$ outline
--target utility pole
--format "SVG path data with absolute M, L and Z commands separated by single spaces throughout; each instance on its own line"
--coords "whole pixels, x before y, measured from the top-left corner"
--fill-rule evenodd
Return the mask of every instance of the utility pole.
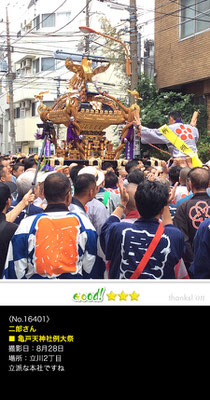
M 137 41 L 138 43 L 137 36 L 137 17 L 136 0 L 130 0 L 130 7 L 129 5 L 130 11 L 130 48 L 131 68 L 131 90 L 137 89 L 138 77 L 138 46 Z
M 138 44 L 139 39 L 137 31 L 137 17 L 136 0 L 130 0 L 130 47 L 131 69 L 131 90 L 137 90 L 138 81 L 139 69 L 139 42 Z M 136 129 L 134 127 L 134 158 L 140 159 L 141 155 L 141 144 L 140 139 L 137 135 Z M 130 104 L 132 104 L 133 99 L 130 95 Z
M 89 54 L 90 46 L 90 34 L 87 34 L 85 37 L 85 54 Z M 86 0 L 86 26 L 89 27 L 89 5 L 90 1 L 88 0 Z
M 9 134 L 10 138 L 10 148 L 11 154 L 15 154 L 16 152 L 16 138 L 14 120 L 14 104 L 13 95 L 14 97 L 13 90 L 13 81 L 15 77 L 15 75 L 12 71 L 11 55 L 10 36 L 9 23 L 8 10 L 6 7 L 6 27 L 7 45 L 7 49 L 8 67 L 8 71 L 7 76 L 8 80 L 9 98 L 9 105 L 10 125 L 10 130 Z

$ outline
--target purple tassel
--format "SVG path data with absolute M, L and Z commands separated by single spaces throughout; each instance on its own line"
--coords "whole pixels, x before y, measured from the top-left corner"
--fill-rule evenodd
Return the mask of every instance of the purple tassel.
M 125 150 L 125 158 L 128 159 L 133 159 L 134 149 L 134 131 L 133 126 L 131 126 L 128 131 L 127 135 L 126 136 L 123 140 L 122 143 L 126 142 L 125 141 L 126 138 L 127 140 Z
M 72 142 L 70 141 L 78 140 L 78 135 L 75 133 L 74 128 L 72 124 L 70 124 L 67 129 L 67 143 Z
M 128 142 L 126 143 L 125 154 L 125 159 L 129 159 L 129 160 L 133 159 L 134 153 L 134 143 L 132 142 Z
M 50 140 L 47 140 L 45 146 L 45 155 L 46 157 L 50 157 L 51 155 L 51 144 Z

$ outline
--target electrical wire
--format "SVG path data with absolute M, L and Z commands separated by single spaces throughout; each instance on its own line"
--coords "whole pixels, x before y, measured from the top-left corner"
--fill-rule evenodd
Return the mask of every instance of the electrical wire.
M 196 11 L 196 9 L 191 7 L 195 5 L 195 3 L 192 4 L 188 5 L 189 6 L 184 6 L 170 13 L 164 13 L 164 15 L 159 17 L 155 18 L 155 21 L 158 21 L 162 19 L 166 16 L 172 16 L 179 17 L 180 13 L 187 9 L 189 9 L 195 11 Z M 196 20 L 202 22 L 208 22 L 208 21 L 195 17 L 185 17 L 189 20 Z M 197 1 L 196 6 L 205 2 L 206 2 L 206 0 L 202 0 L 198 2 Z M 177 14 L 178 12 L 178 16 Z
M 158 33 L 162 33 L 168 31 L 168 30 L 176 28 L 184 24 L 183 23 L 183 22 L 179 23 L 178 23 L 170 26 L 166 28 L 157 30 L 156 33 L 156 34 Z M 199 21 L 201 20 L 195 18 L 191 20 L 197 21 Z M 210 21 L 205 21 L 207 20 L 203 21 L 204 22 L 209 22 L 210 24 Z M 209 23 L 209 27 L 210 29 L 210 25 Z M 184 21 L 187 22 L 189 21 Z
M 58 35 L 55 35 L 47 34 L 47 36 L 51 36 L 54 38 L 62 38 L 74 35 L 77 35 L 82 36 L 82 35 L 81 31 L 67 31 L 69 32 L 65 32 Z M 27 38 L 39 39 L 46 38 L 46 33 L 40 32 L 34 32 L 34 33 L 28 36 Z M 14 34 L 10 33 L 10 38 L 16 38 L 17 36 L 17 34 L 15 32 Z M 5 42 L 7 37 L 6 33 L 4 34 L 0 34 L 1 39 L 2 38 L 5 38 Z M 23 37 L 25 36 L 21 36 L 21 39 L 25 38 Z
M 17 48 L 16 52 L 20 52 L 19 53 L 26 51 L 26 52 L 33 51 L 33 54 L 35 54 L 35 52 L 39 52 L 38 53 L 43 52 L 43 49 L 33 49 L 23 48 Z M 159 19 L 161 19 L 166 16 L 172 15 L 177 12 L 181 10 L 180 9 L 170 13 L 163 13 L 163 16 L 160 17 L 153 20 L 155 21 Z M 59 29 L 62 29 L 78 16 L 83 10 L 83 8 L 74 18 L 61 28 Z M 92 42 L 97 44 L 97 45 L 101 47 L 105 47 L 107 45 L 100 45 L 99 43 L 92 40 Z M 190 8 L 192 5 L 188 6 L 186 6 L 181 9 L 182 10 L 188 8 Z M 203 0 L 198 3 L 199 4 L 203 2 L 207 0 Z M 48 52 L 48 55 L 51 56 L 52 54 Z M 60 7 L 64 4 L 62 3 L 59 7 Z M 56 31 L 52 33 L 51 34 L 55 33 L 59 30 Z M 23 37 L 27 35 L 25 35 L 20 39 L 25 38 Z M 150 21 L 146 21 L 147 24 Z M 88 6 L 86 5 L 84 8 L 85 8 Z M 160 7 L 161 6 L 157 7 L 159 9 Z M 45 55 L 46 55 L 46 51 L 44 54 Z M 163 5 L 162 3 L 161 8 Z M 121 24 L 117 25 L 120 26 Z M 34 26 L 33 30 L 35 28 Z M 28 34 L 30 31 L 27 33 Z M 166 3 L 168 3 L 167 1 Z M 48 33 L 47 35 L 49 35 Z M 42 54 L 44 53 L 40 53 Z
M 67 26 L 71 23 L 86 9 L 87 9 L 92 0 L 89 0 L 85 6 L 83 7 L 81 11 L 74 16 L 74 18 L 73 18 L 67 23 L 60 28 L 55 31 L 54 31 L 49 34 L 54 34 L 58 32 Z M 45 35 L 48 36 L 48 34 Z
M 165 13 L 157 11 L 156 12 L 156 7 L 154 13 L 157 13 L 162 15 L 151 19 L 147 21 L 145 21 L 145 24 L 153 23 L 163 19 L 163 18 L 173 16 L 177 18 L 178 17 L 179 19 L 180 12 L 184 11 L 186 9 L 190 9 L 194 11 L 196 10 L 191 7 L 196 3 L 193 3 L 193 4 L 186 6 L 185 6 L 181 8 L 176 8 L 178 9 L 174 11 L 169 13 Z M 200 18 L 196 17 L 186 17 L 189 21 L 191 20 L 201 22 L 210 22 L 210 21 L 204 20 Z M 196 4 L 198 5 L 207 1 L 205 0 L 201 0 L 201 1 Z M 184 23 L 182 22 L 181 22 L 177 24 L 172 26 L 172 27 L 181 25 Z M 138 24 L 137 27 L 140 27 L 141 25 L 142 24 Z M 177 7 L 178 5 L 178 3 L 176 2 L 174 0 L 174 3 L 177 3 Z
M 69 22 L 61 27 L 61 28 L 42 36 L 51 36 L 63 29 L 76 19 L 88 6 L 92 0 L 89 0 L 85 7 L 83 7 L 81 11 L 74 16 Z M 37 85 L 40 83 L 37 81 L 37 77 L 36 77 L 30 81 L 30 84 L 28 81 L 21 85 L 20 84 L 19 86 L 17 81 L 15 85 L 14 83 L 14 91 L 25 87 L 26 85 L 28 89 L 31 88 L 31 84 Z M 27 54 L 29 51 L 33 51 L 33 55 L 34 55 L 36 51 L 41 51 L 38 49 L 29 49 L 25 47 L 15 48 L 15 49 L 15 52 L 24 52 L 24 50 Z M 35 29 L 36 29 L 37 25 L 30 30 L 24 35 L 12 42 L 14 43 L 10 44 L 13 45 L 27 36 Z M 46 75 L 48 75 L 55 71 L 51 71 L 42 78 L 46 79 Z M 66 2 L 66 1 L 59 6 L 59 8 Z M 48 17 L 53 14 L 51 13 Z M 46 55 L 46 53 L 45 51 L 44 55 Z M 49 55 L 50 52 L 47 53 Z M 57 7 L 56 11 L 58 9 Z M 44 84 L 43 82 L 42 86 Z M 43 48 L 42 51 L 43 53 Z
M 47 36 L 53 35 L 62 29 L 66 26 L 70 24 L 72 21 L 76 19 L 79 14 L 81 14 L 87 6 L 87 4 L 74 18 L 65 25 L 59 29 L 53 32 L 44 35 L 42 35 L 46 37 Z M 175 12 L 180 12 L 180 9 L 179 9 L 174 12 L 170 13 L 162 13 L 161 17 L 159 17 L 159 19 L 162 19 L 171 15 L 174 15 Z M 158 8 L 157 6 L 155 11 L 156 11 L 162 7 L 167 4 L 169 4 L 169 1 L 168 1 L 163 4 L 161 4 Z M 24 52 L 24 49 L 26 52 L 30 49 L 22 47 L 20 51 L 20 49 L 14 51 Z M 172 28 L 172 27 L 180 25 L 181 24 L 177 24 L 170 27 L 159 31 L 159 32 L 167 30 Z M 27 35 L 34 29 L 36 28 L 34 27 L 33 29 L 28 32 L 23 36 L 20 39 L 24 38 Z M 190 5 L 182 8 L 181 10 L 186 9 L 192 7 L 192 5 Z M 155 23 L 158 19 L 158 17 L 151 20 L 154 22 L 155 20 Z M 100 45 L 99 43 L 95 42 L 98 46 L 100 46 L 102 47 L 106 45 Z M 35 49 L 37 50 L 32 50 L 35 51 L 40 52 L 41 49 Z M 198 4 L 202 3 L 207 0 L 203 0 L 198 3 Z M 31 81 L 36 81 L 37 78 L 38 80 L 38 77 L 37 77 Z M 29 83 L 26 83 L 26 84 L 21 87 L 23 87 L 27 85 Z M 46 55 L 46 51 L 42 54 Z M 88 4 L 92 1 L 93 0 L 90 0 Z M 176 3 L 176 1 L 173 1 L 173 3 Z M 151 21 L 147 21 L 148 24 Z M 61 6 L 60 4 L 59 9 Z M 50 72 L 51 73 L 55 71 Z M 196 19 L 195 17 L 194 20 Z M 18 41 L 14 42 L 15 43 Z M 92 41 L 93 42 L 94 44 L 94 41 Z M 50 52 L 49 50 L 49 52 L 48 55 Z
M 12 45 L 16 43 L 24 37 L 25 37 L 31 32 L 39 26 L 53 14 L 59 10 L 67 1 L 68 0 L 64 0 L 54 11 L 48 14 L 48 16 L 41 20 L 37 25 L 32 28 L 24 35 L 20 38 L 19 38 L 10 45 Z
M 172 2 L 174 3 L 178 3 L 177 2 L 176 0 L 172 1 L 169 1 L 169 0 L 155 8 L 155 12 L 158 13 L 162 14 L 162 16 L 161 17 L 158 17 L 151 20 L 145 21 L 145 25 L 146 23 L 147 25 L 151 22 L 157 21 L 159 19 L 157 18 L 161 18 L 160 19 L 166 16 L 169 16 L 180 11 L 180 9 L 177 10 L 171 13 L 163 13 L 156 11 L 160 8 Z M 88 4 L 70 21 L 57 30 L 51 33 L 41 34 L 43 36 L 48 36 L 52 35 L 61 30 L 68 25 L 74 20 L 75 20 L 77 16 L 83 12 L 84 10 L 89 4 L 92 0 L 90 0 Z M 40 23 L 30 30 L 24 35 L 22 36 L 14 42 L 14 43 L 20 40 L 26 36 L 38 26 L 42 23 L 40 21 Z M 192 9 L 193 4 L 186 6 L 184 6 L 181 10 L 187 9 Z M 47 19 L 51 15 L 63 5 L 66 0 L 54 11 L 54 12 L 50 13 L 48 17 L 45 18 Z M 195 18 L 199 21 L 204 22 L 208 22 L 208 21 Z M 206 1 L 207 0 L 203 0 L 200 2 L 196 4 L 199 4 Z M 113 4 L 117 4 L 119 3 L 115 3 Z M 146 9 L 143 10 L 147 11 Z M 203 13 L 204 15 L 206 14 L 204 13 Z M 111 3 L 113 2 L 108 2 Z M 147 10 L 150 11 L 152 10 Z

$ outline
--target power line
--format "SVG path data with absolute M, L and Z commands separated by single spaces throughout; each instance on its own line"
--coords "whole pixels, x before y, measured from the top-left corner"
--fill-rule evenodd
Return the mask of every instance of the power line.
M 31 38 L 35 39 L 38 38 L 45 38 L 47 36 L 51 36 L 55 38 L 60 38 L 73 35 L 77 35 L 82 36 L 81 31 L 68 31 L 63 33 L 62 33 L 58 35 L 48 34 L 47 34 L 43 32 L 35 32 L 28 36 L 27 38 Z M 10 32 L 10 36 L 11 38 L 15 38 L 17 37 L 17 33 L 16 32 L 12 34 Z M 5 38 L 6 38 L 6 34 L 0 34 L 0 37 Z M 20 39 L 24 39 L 25 36 L 21 36 Z
M 53 34 L 58 32 L 67 26 L 71 23 L 88 7 L 92 0 L 89 0 L 85 6 L 83 7 L 81 11 L 74 16 L 74 18 L 73 18 L 66 24 L 60 28 L 55 31 L 54 31 L 49 34 Z
M 67 0 L 65 0 L 60 4 L 61 5 L 54 10 L 54 11 L 49 14 L 48 15 L 48 16 L 43 19 L 35 26 L 26 33 L 26 34 L 19 38 L 14 42 L 12 44 L 16 43 L 24 37 L 26 36 L 35 29 L 42 23 L 46 20 L 53 14 L 57 11 L 65 4 Z
M 165 13 L 157 12 L 162 14 L 161 17 L 157 17 L 152 20 L 156 22 L 157 21 L 164 18 L 165 17 L 172 16 L 177 17 L 177 15 L 173 15 L 176 13 L 192 6 L 192 3 L 191 5 L 183 7 L 170 13 Z M 33 52 L 40 53 L 40 55 L 42 55 L 44 51 L 44 55 L 46 55 L 46 52 L 42 49 L 30 49 L 22 47 L 17 47 L 15 50 L 15 52 L 24 53 L 24 52 L 29 53 Z M 194 20 L 202 21 L 204 22 L 208 22 L 208 21 L 196 18 L 191 18 Z M 95 42 L 98 46 L 105 47 L 105 45 L 100 45 L 99 43 Z M 48 51 L 48 55 L 50 56 L 52 55 L 51 51 Z M 165 30 L 170 29 L 177 25 L 174 25 L 169 28 L 164 28 L 167 29 Z M 207 0 L 203 0 L 198 3 L 198 4 L 202 3 Z M 2 46 L 2 49 L 5 50 L 7 49 L 5 45 L 5 47 Z M 144 22 L 147 24 L 151 21 L 149 20 Z M 72 39 L 71 42 L 76 42 L 77 40 Z M 27 35 L 24 35 L 21 39 L 25 37 Z M 44 44 L 46 44 L 43 42 L 39 42 Z M 49 34 L 45 34 L 48 36 L 49 36 Z M 34 41 L 34 43 L 35 45 L 36 41 Z M 161 6 L 157 7 L 159 9 L 160 7 Z M 30 43 L 32 43 L 33 44 L 32 40 Z M 69 24 L 71 21 L 67 23 Z M 48 46 L 49 48 L 49 44 L 47 44 Z M 177 24 L 180 25 L 181 23 Z M 62 5 L 58 6 L 61 7 L 61 6 Z M 66 41 L 69 42 L 69 41 L 70 40 Z M 120 23 L 119 26 L 121 25 Z M 60 28 L 61 29 L 64 27 Z
M 42 49 L 30 49 L 23 47 L 19 48 L 16 48 L 15 52 L 26 53 L 31 50 L 33 53 L 34 56 L 34 52 L 37 52 L 36 56 L 37 55 L 41 55 L 41 54 L 46 55 L 46 51 L 45 51 Z M 183 7 L 182 9 L 179 9 L 170 13 L 161 13 L 164 15 L 160 17 L 159 18 L 160 19 L 173 15 L 179 11 L 184 9 L 189 8 L 193 5 L 191 3 L 191 5 Z M 75 17 L 64 26 L 61 28 L 59 29 L 62 29 L 75 19 L 86 7 L 86 5 Z M 159 32 L 162 32 L 166 30 L 171 29 L 176 26 L 181 24 L 177 24 L 172 26 L 171 27 L 160 30 Z M 159 9 L 165 4 L 165 5 L 170 3 L 168 1 L 163 4 L 160 4 L 162 5 L 156 8 Z M 58 29 L 57 31 L 50 33 L 52 34 L 47 34 L 47 36 L 52 35 L 59 31 Z M 100 45 L 99 43 L 95 42 L 98 46 L 100 46 L 105 47 L 105 45 Z M 207 0 L 203 0 L 198 3 L 198 4 L 202 3 Z M 50 56 L 53 54 L 49 51 L 48 54 Z M 154 21 L 158 21 L 158 17 L 154 19 Z M 22 38 L 24 38 L 25 34 Z M 88 1 L 90 2 L 92 0 Z M 61 6 L 62 5 L 58 6 L 61 7 Z
M 177 24 L 169 26 L 169 27 L 156 31 L 156 35 L 157 33 L 161 33 L 169 30 L 180 26 L 184 24 L 183 23 L 187 22 L 191 20 L 194 21 L 209 22 L 210 22 L 210 21 L 206 21 L 206 20 L 204 21 L 197 18 L 188 18 L 187 16 L 187 21 L 181 22 Z M 197 4 L 203 3 L 203 2 L 207 0 L 203 0 L 198 3 Z
M 170 13 L 165 13 L 164 16 L 157 17 L 155 20 L 160 20 L 166 16 L 172 16 L 179 17 L 179 15 L 173 15 L 179 13 L 187 9 L 189 9 L 195 11 L 196 11 L 196 9 L 191 7 L 195 5 L 195 3 L 192 4 L 188 5 L 189 6 L 184 6 Z M 200 19 L 201 18 L 191 17 L 186 17 L 187 19 L 192 20 L 197 20 L 203 22 L 208 22 L 208 21 Z M 201 4 L 207 1 L 205 0 L 201 0 L 201 1 L 197 3 L 197 5 Z
M 168 13 L 161 12 L 156 10 L 156 8 L 155 7 L 154 13 L 157 13 L 162 15 L 149 20 L 145 22 L 147 24 L 151 22 L 152 23 L 156 22 L 170 16 L 179 17 L 179 13 L 185 10 L 186 9 L 192 9 L 193 11 L 197 11 L 191 7 L 195 4 L 194 3 L 187 6 L 183 6 L 183 7 Z M 210 22 L 210 21 L 204 20 L 200 18 L 196 17 L 185 17 L 189 20 L 192 20 L 200 22 Z M 201 1 L 196 4 L 198 5 L 207 1 L 205 0 L 201 0 Z M 180 25 L 184 22 L 181 22 L 175 26 Z M 177 7 L 179 5 L 175 0 L 174 3 L 177 3 Z M 142 25 L 140 24 L 137 26 L 139 27 Z M 177 14 L 178 12 L 178 16 Z

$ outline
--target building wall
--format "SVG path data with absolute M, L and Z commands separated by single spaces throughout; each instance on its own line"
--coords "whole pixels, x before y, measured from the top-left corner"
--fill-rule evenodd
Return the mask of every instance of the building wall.
M 179 38 L 180 22 L 178 10 L 178 2 L 166 2 L 166 6 L 160 6 L 164 2 L 161 0 L 156 0 L 155 23 L 155 62 L 156 82 L 158 88 L 164 88 L 210 78 L 210 30 L 200 33 L 188 38 L 180 40 Z

